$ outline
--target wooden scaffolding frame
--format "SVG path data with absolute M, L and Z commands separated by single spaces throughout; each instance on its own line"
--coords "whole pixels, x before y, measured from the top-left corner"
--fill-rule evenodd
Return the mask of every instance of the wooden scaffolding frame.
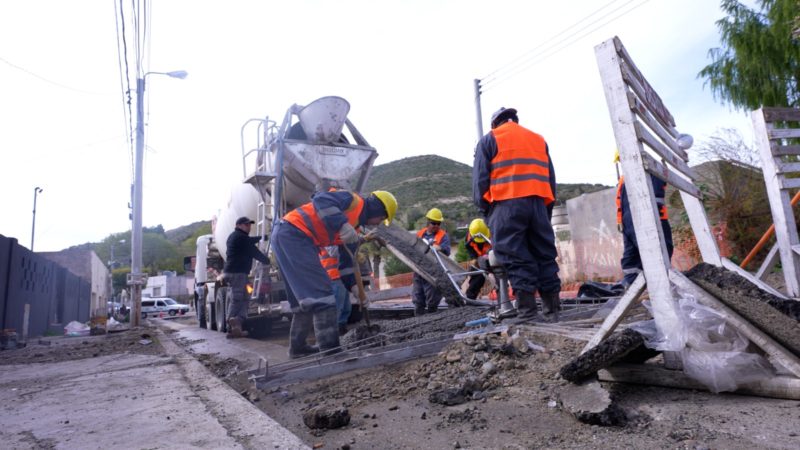
M 800 109 L 792 108 L 762 108 L 751 112 L 756 141 L 762 164 L 767 193 L 774 224 L 777 243 L 770 251 L 756 275 L 760 279 L 765 278 L 780 256 L 788 296 L 796 298 L 800 295 L 800 241 L 791 203 L 789 190 L 800 188 L 800 178 L 786 176 L 792 174 L 800 174 L 800 161 L 786 161 L 787 157 L 791 158 L 800 155 L 800 145 L 787 143 L 787 140 L 800 138 L 800 129 L 785 127 L 790 122 L 800 123 Z
M 592 349 L 611 334 L 631 307 L 647 287 L 657 328 L 670 341 L 670 332 L 677 332 L 679 321 L 676 302 L 673 296 L 673 286 L 692 293 L 698 301 L 721 312 L 728 323 L 743 333 L 755 344 L 782 364 L 796 376 L 800 378 L 800 359 L 683 275 L 671 268 L 650 175 L 655 176 L 678 189 L 704 262 L 730 270 L 744 277 L 760 288 L 782 298 L 786 297 L 721 255 L 703 206 L 701 190 L 694 184 L 695 174 L 688 164 L 685 140 L 677 130 L 674 119 L 659 96 L 636 66 L 617 36 L 594 47 L 607 103 L 625 177 L 626 189 L 642 263 L 643 270 L 605 320 L 596 334 L 586 345 L 582 353 Z

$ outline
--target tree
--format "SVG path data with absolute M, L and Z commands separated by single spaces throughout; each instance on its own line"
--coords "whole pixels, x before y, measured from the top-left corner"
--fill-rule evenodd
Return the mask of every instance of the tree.
M 721 9 L 728 15 L 717 22 L 723 47 L 709 49 L 709 56 L 713 62 L 701 70 L 698 76 L 704 78 L 717 99 L 738 109 L 756 109 L 762 106 L 800 106 L 798 79 L 800 75 L 800 41 L 796 35 L 797 19 L 800 15 L 800 3 L 796 0 L 757 0 L 761 11 L 756 11 L 745 6 L 737 0 L 721 0 Z

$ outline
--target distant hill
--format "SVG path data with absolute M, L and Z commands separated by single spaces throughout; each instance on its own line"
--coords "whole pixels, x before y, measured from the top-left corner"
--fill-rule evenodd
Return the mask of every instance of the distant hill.
M 457 226 L 465 225 L 479 214 L 472 202 L 472 170 L 471 166 L 436 155 L 424 155 L 406 158 L 374 167 L 365 191 L 384 190 L 392 192 L 396 197 L 401 208 L 397 219 L 409 229 L 415 229 L 424 222 L 423 215 L 433 206 L 441 209 L 447 221 L 452 221 Z M 560 203 L 579 195 L 604 189 L 610 187 L 598 184 L 557 184 L 557 196 Z

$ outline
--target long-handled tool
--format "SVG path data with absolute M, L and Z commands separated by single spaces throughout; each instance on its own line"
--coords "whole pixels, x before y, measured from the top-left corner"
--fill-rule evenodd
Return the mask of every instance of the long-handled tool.
M 358 262 L 355 256 L 358 252 L 360 244 L 358 244 L 354 253 L 347 246 L 343 246 L 351 258 L 353 265 L 354 273 L 358 290 L 358 294 L 359 306 L 361 310 L 367 326 L 369 328 L 371 327 L 368 309 L 365 303 L 366 301 L 366 296 Z

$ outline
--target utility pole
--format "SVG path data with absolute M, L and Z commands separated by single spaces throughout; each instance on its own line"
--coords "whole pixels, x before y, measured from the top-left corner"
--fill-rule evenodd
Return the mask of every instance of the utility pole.
M 142 194 L 144 138 L 144 107 L 145 77 L 150 74 L 160 74 L 175 78 L 184 79 L 187 75 L 187 71 L 174 71 L 172 72 L 148 72 L 137 79 L 137 116 L 135 168 L 133 194 L 133 207 L 131 241 L 131 272 L 128 278 L 128 284 L 131 288 L 131 307 L 130 324 L 132 328 L 140 325 L 141 313 L 141 295 L 144 278 L 142 271 Z
M 32 225 L 30 251 L 33 252 L 34 248 L 35 224 L 36 210 L 37 198 L 37 194 L 43 192 L 43 189 L 38 186 L 34 188 L 33 214 Z
M 482 118 L 481 103 L 481 85 L 479 79 L 474 79 L 475 104 L 476 110 L 476 123 L 477 127 L 478 139 L 479 141 L 483 136 Z

